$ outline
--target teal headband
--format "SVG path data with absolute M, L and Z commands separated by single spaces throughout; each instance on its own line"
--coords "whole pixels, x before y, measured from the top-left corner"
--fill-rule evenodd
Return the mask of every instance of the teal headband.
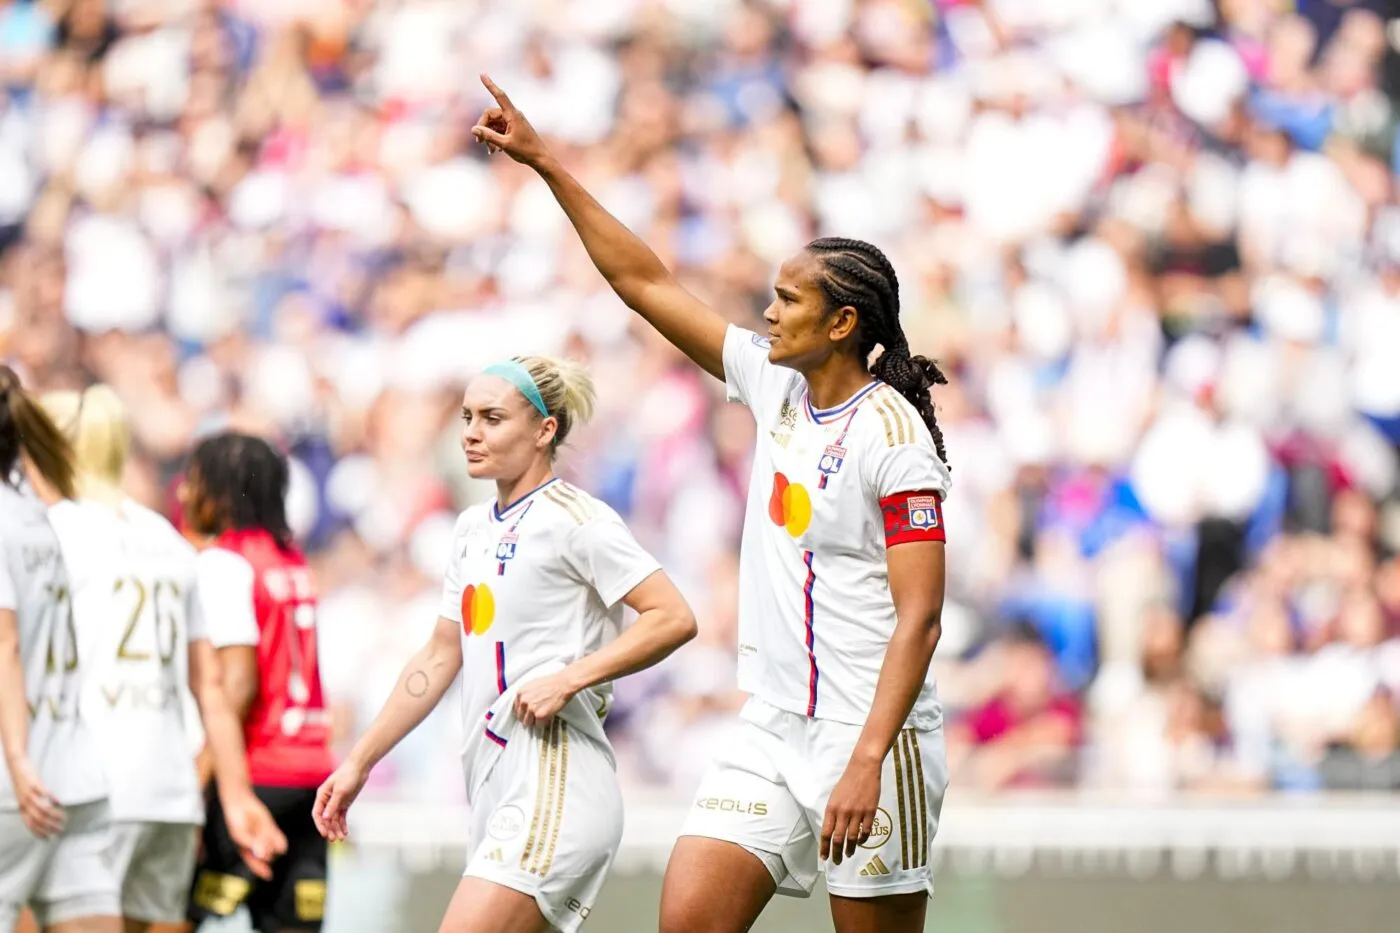
M 538 411 L 544 417 L 548 417 L 549 413 L 541 394 L 533 378 L 523 365 L 513 360 L 506 360 L 489 365 L 483 370 L 483 374 L 495 376 L 511 383 Z

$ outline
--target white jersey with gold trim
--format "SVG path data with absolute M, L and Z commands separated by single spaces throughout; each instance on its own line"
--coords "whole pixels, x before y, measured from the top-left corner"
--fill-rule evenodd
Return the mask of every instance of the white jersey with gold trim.
M 188 654 L 190 641 L 205 638 L 195 603 L 196 550 L 162 516 L 128 499 L 117 510 L 92 501 L 65 501 L 49 509 L 49 517 L 61 544 L 73 587 L 76 625 L 85 675 L 81 702 L 85 720 L 91 725 L 109 783 L 111 809 L 114 820 L 202 824 L 204 810 L 187 732 Z
M 812 718 L 864 724 L 897 617 L 889 587 L 886 552 L 890 526 L 881 504 L 900 494 L 923 493 L 924 497 L 903 500 L 905 529 L 941 531 L 941 503 L 952 485 L 948 468 L 939 458 L 930 432 L 912 405 L 892 388 L 875 380 L 835 409 L 815 410 L 808 399 L 805 380 L 795 371 L 769 363 L 767 340 L 734 325 L 726 332 L 723 359 L 729 398 L 749 406 L 757 422 L 757 436 L 740 557 L 739 688 L 778 708 Z M 941 709 L 931 673 L 908 718 L 908 727 L 927 731 L 941 724 Z
M 92 734 L 79 717 L 81 677 L 69 579 L 58 540 L 40 501 L 0 481 L 0 607 L 16 614 L 26 697 L 29 709 L 29 757 L 40 779 L 66 808 L 101 800 L 106 796 L 106 785 L 92 740 Z M 0 812 L 18 809 L 8 770 L 0 766 Z
M 456 525 L 441 598 L 440 615 L 458 623 L 463 653 L 462 695 L 466 742 L 463 752 L 469 793 L 476 791 L 518 724 L 510 710 L 516 688 L 525 681 L 552 673 L 615 639 L 620 630 L 623 597 L 661 567 L 639 544 L 619 517 L 609 506 L 562 480 L 552 479 L 502 510 L 493 502 L 465 510 Z M 601 724 L 611 702 L 611 685 L 600 685 L 577 695 L 561 714 L 567 724 L 608 747 Z

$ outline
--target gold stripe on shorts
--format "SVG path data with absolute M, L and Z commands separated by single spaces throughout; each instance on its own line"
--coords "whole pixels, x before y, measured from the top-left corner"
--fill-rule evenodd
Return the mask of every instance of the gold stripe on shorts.
M 568 735 L 566 724 L 556 716 L 555 720 L 558 724 L 560 778 L 558 788 L 555 815 L 546 857 L 539 873 L 542 877 L 547 874 L 552 864 L 560 834 L 567 787 Z
M 906 785 L 909 801 L 909 819 L 906 825 L 909 831 L 910 843 L 910 858 L 904 862 L 906 868 L 916 868 L 920 851 L 921 828 L 917 822 L 917 785 L 914 780 L 915 776 L 913 758 L 910 748 L 908 730 L 903 730 L 900 734 L 900 747 L 905 758 Z M 901 808 L 905 804 L 902 799 Z
M 899 828 L 901 844 L 902 864 L 907 866 L 909 862 L 909 838 L 907 830 L 907 822 L 905 789 L 905 778 L 901 752 L 902 733 L 896 739 L 893 750 L 896 790 L 898 802 Z
M 920 833 L 922 840 L 922 848 L 919 866 L 928 864 L 929 850 L 928 825 L 925 782 L 921 756 L 917 738 L 917 733 L 911 729 L 909 735 L 912 746 L 916 768 Z
M 559 740 L 558 727 L 559 721 L 557 717 L 552 719 L 547 727 L 547 743 L 550 749 L 547 786 L 543 808 L 543 820 L 540 831 L 539 844 L 527 869 L 537 875 L 545 854 L 546 840 L 550 833 L 553 819 L 553 807 L 555 798 L 558 792 L 559 762 Z M 541 783 L 545 776 L 541 773 Z
M 545 807 L 545 791 L 544 776 L 550 749 L 547 737 L 540 745 L 539 768 L 536 795 L 530 827 L 526 843 L 520 859 L 520 867 L 524 870 L 535 846 L 541 815 Z

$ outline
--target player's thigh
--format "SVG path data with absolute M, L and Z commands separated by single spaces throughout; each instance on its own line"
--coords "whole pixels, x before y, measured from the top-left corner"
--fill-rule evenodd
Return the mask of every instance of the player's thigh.
M 123 927 L 121 918 L 114 915 L 88 916 L 47 924 L 43 927 L 43 933 L 123 933 Z
M 36 921 L 46 933 L 121 933 L 120 904 L 120 882 L 110 863 L 112 830 L 105 802 L 67 808 L 64 832 L 58 837 L 31 903 Z
M 33 933 L 38 927 L 26 906 L 40 883 L 45 867 L 56 844 L 55 840 L 41 840 L 32 835 L 25 826 L 18 812 L 0 812 L 0 931 L 7 933 L 12 929 Z
M 121 915 L 128 921 L 141 924 L 142 929 L 156 923 L 173 924 L 184 920 L 195 864 L 198 827 L 192 824 L 142 822 L 117 824 L 114 828 L 116 856 L 114 860 L 122 885 Z
M 856 848 L 854 854 L 826 867 L 827 885 L 830 894 L 851 899 L 874 899 L 907 894 L 930 895 L 933 878 L 930 863 L 931 842 L 936 833 L 948 776 L 941 731 L 904 730 L 900 732 L 883 766 L 879 804 L 870 836 Z M 852 743 L 858 727 L 823 723 L 819 744 L 826 746 L 819 763 L 832 787 L 847 764 L 848 751 L 833 737 L 840 731 L 850 732 Z M 825 794 L 812 811 L 813 818 L 824 816 Z
M 737 843 L 698 836 L 682 836 L 677 842 L 669 859 L 662 887 L 659 925 L 661 933 L 742 933 L 749 930 L 778 889 L 772 872 L 758 854 Z
M 439 933 L 544 933 L 552 928 L 534 896 L 479 877 L 466 876 L 461 879 L 439 927 Z
M 583 925 L 603 887 L 621 841 L 623 814 L 621 791 L 607 748 L 557 717 L 542 727 L 516 730 L 474 801 L 470 847 L 464 876 L 505 888 L 532 899 L 551 927 L 571 933 Z
M 853 898 L 832 894 L 829 899 L 835 933 L 923 933 L 929 894 L 923 891 L 909 893 L 867 898 Z
M 257 928 L 285 933 L 319 933 L 324 919 L 328 871 L 328 844 L 317 830 L 311 817 L 316 789 L 258 788 L 259 796 L 268 806 L 288 841 L 288 851 L 274 863 L 272 880 L 257 884 L 248 899 L 249 911 Z

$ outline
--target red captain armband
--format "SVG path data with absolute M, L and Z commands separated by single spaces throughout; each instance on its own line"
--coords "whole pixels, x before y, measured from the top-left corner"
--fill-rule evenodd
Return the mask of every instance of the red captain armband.
M 928 541 L 945 542 L 946 538 L 941 509 L 941 497 L 936 493 L 921 491 L 894 494 L 880 500 L 887 547 L 907 542 Z

